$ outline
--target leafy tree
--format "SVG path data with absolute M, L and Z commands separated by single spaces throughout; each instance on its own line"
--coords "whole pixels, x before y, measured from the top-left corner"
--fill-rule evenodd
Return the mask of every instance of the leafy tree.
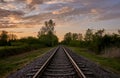
M 55 34 L 55 28 L 54 30 L 55 23 L 51 20 L 47 21 L 45 21 L 45 26 L 42 27 L 38 33 L 38 36 L 41 42 L 46 45 L 49 46 L 53 46 L 57 44 L 58 43 L 58 39 L 56 35 Z
M 82 34 L 78 33 L 74 33 L 69 32 L 68 34 L 67 32 L 64 36 L 64 40 L 60 43 L 72 46 L 82 46 L 83 44 L 83 40 L 82 42 L 83 37 Z
M 102 37 L 105 30 L 103 28 L 102 30 L 98 30 L 95 34 L 96 36 L 101 37 Z
M 49 33 L 54 34 L 55 32 L 54 28 L 55 24 L 52 20 L 48 20 L 50 21 L 45 21 L 44 25 L 45 24 L 46 25 L 42 27 L 38 33 L 38 37 L 42 36 L 40 35 L 45 35 Z
M 75 40 L 73 41 L 78 40 L 78 34 L 77 33 L 73 33 L 72 36 L 72 40 Z
M 64 36 L 64 44 L 69 44 L 72 39 L 72 33 L 70 31 L 68 34 L 67 32 Z
M 17 39 L 17 36 L 14 34 L 9 34 L 8 37 L 10 41 L 13 41 Z
M 7 45 L 7 42 L 9 37 L 8 36 L 8 32 L 6 31 L 2 31 L 2 33 L 0 35 L 0 45 L 3 46 Z
M 89 29 L 86 31 L 85 38 L 84 37 L 85 41 L 91 41 L 93 36 L 93 32 L 92 29 Z
M 118 31 L 119 35 L 120 33 L 120 28 Z
M 90 48 L 95 51 L 97 52 L 95 53 L 100 53 L 103 49 L 104 47 L 102 42 L 103 38 L 103 34 L 105 30 L 103 28 L 102 30 L 98 30 L 97 33 L 96 31 L 94 35 L 93 33 L 93 38 L 91 44 L 90 43 Z
M 82 41 L 83 40 L 83 36 L 80 32 L 78 35 L 78 40 Z

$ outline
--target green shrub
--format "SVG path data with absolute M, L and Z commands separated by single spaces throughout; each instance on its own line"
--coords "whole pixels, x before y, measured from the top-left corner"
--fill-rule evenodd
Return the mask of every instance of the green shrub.
M 19 54 L 31 51 L 32 50 L 39 49 L 37 48 L 43 47 L 38 44 L 33 44 L 35 45 L 30 45 L 16 46 L 7 46 L 0 48 L 0 58 L 6 57 Z

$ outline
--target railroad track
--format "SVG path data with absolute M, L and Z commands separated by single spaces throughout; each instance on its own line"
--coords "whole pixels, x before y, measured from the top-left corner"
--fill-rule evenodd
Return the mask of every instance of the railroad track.
M 67 49 L 61 46 L 60 46 L 56 48 L 50 56 L 51 57 L 48 57 L 47 61 L 42 65 L 37 65 L 31 72 L 26 75 L 27 78 L 95 78 L 92 72 L 87 69 L 89 68 L 87 68 L 82 64 L 80 62 L 79 65 L 76 63 L 69 53 Z M 81 68 L 80 65 L 80 63 L 81 64 Z

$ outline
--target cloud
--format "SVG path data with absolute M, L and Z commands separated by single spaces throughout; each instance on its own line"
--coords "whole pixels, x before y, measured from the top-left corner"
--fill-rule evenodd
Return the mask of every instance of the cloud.
M 24 15 L 24 13 L 17 11 L 12 11 L 0 9 L 0 13 L 1 11 L 0 16 L 0 28 L 15 28 L 24 27 L 29 28 L 27 27 L 32 27 L 33 23 L 32 25 L 33 22 L 26 20 L 24 20 L 22 16 Z
M 74 2 L 74 0 L 50 0 L 49 2 L 49 0 L 44 3 L 49 4 L 54 4 L 63 3 Z
M 7 10 L 11 9 L 15 9 L 15 6 L 11 4 L 5 4 L 7 5 L 3 4 L 0 4 L 0 8 L 3 9 Z M 4 5 L 5 5 L 5 6 L 4 7 Z
M 21 18 L 19 16 L 15 15 L 10 15 L 7 17 L 3 17 L 4 20 L 8 20 L 10 24 L 11 23 L 17 23 L 21 22 Z
M 26 0 L 27 4 L 31 4 L 33 1 L 34 0 Z
M 4 0 L 0 0 L 0 3 L 4 3 L 5 1 Z
M 0 29 L 7 28 L 15 28 L 17 26 L 10 24 L 12 25 L 8 24 L 10 25 L 6 24 L 1 23 L 3 24 L 0 23 Z
M 0 9 L 0 17 L 5 17 L 9 15 L 19 15 L 20 16 L 24 14 L 23 12 L 19 11 L 12 11 L 8 10 Z
M 26 0 L 27 6 L 29 9 L 34 10 L 36 8 L 33 6 L 40 4 L 41 4 L 45 1 L 43 0 Z
M 91 13 L 96 14 L 97 14 L 99 13 L 100 12 L 95 9 L 91 9 Z
M 16 0 L 0 0 L 2 2 L 11 2 Z
M 22 31 L 10 31 L 7 33 L 25 33 Z
M 5 28 L 9 27 L 7 28 L 15 27 L 16 22 L 17 23 L 20 23 L 21 19 L 20 21 L 22 15 L 25 14 L 23 12 L 19 11 L 13 11 L 2 9 L 0 9 L 0 28 Z
M 74 23 L 74 19 L 78 20 L 86 17 L 80 17 L 82 16 L 86 16 L 91 17 L 91 15 L 94 19 L 95 20 L 101 21 L 103 20 L 118 19 L 120 15 L 120 1 L 118 0 L 116 2 L 113 0 L 107 1 L 109 0 L 4 0 L 4 3 L 1 3 L 0 6 L 0 18 L 1 16 L 0 23 L 2 28 L 2 26 L 9 27 L 22 27 L 34 27 L 31 25 L 38 25 L 42 23 L 44 21 L 50 19 L 54 19 L 58 21 L 62 21 L 63 22 L 72 18 Z M 19 26 L 20 25 L 22 26 Z
M 98 20 L 102 20 L 102 21 L 106 20 L 119 19 L 120 19 L 120 12 L 116 13 L 118 12 L 114 13 L 106 13 L 102 15 L 101 15 L 96 19 Z
M 57 11 L 53 11 L 52 14 L 61 14 L 69 12 L 73 10 L 73 8 L 68 7 L 65 7 L 61 8 L 61 9 Z

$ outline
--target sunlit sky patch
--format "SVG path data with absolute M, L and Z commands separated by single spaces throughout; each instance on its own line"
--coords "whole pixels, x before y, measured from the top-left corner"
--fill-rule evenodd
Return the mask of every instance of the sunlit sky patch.
M 16 33 L 18 37 L 31 36 L 35 36 L 41 27 L 42 26 L 43 26 L 45 20 L 53 19 L 56 23 L 56 33 L 59 37 L 61 40 L 66 32 L 72 32 L 83 33 L 89 28 L 96 30 L 99 29 L 106 29 L 106 30 L 111 32 L 116 31 L 119 29 L 120 29 L 120 0 L 0 0 L 0 30 L 5 30 L 9 32 L 13 31 L 13 33 Z M 20 32 L 22 33 L 17 33 Z

